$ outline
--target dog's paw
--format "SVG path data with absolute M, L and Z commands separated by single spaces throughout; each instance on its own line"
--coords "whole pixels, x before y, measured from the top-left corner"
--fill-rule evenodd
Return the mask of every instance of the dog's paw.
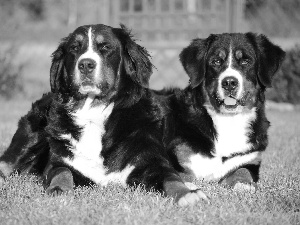
M 51 186 L 47 188 L 46 191 L 47 194 L 56 197 L 54 196 L 59 196 L 65 194 L 73 194 L 74 192 L 73 188 L 61 186 Z
M 252 193 L 252 194 L 256 192 L 257 188 L 256 184 L 252 183 L 245 183 L 237 182 L 234 186 L 234 188 L 232 188 L 236 191 L 243 192 L 248 192 Z
M 178 205 L 182 207 L 190 205 L 193 205 L 201 200 L 203 200 L 207 202 L 208 203 L 210 202 L 208 197 L 201 191 L 198 189 L 199 190 L 194 190 L 189 192 L 181 197 L 178 201 Z
M 12 166 L 9 164 L 3 161 L 1 161 L 0 164 L 0 186 L 1 186 L 5 183 L 5 179 L 13 172 L 13 166 Z
M 5 182 L 5 178 L 0 176 L 0 188 Z
M 184 183 L 186 186 L 187 187 L 191 190 L 195 190 L 200 188 L 195 184 L 191 182 L 186 182 Z

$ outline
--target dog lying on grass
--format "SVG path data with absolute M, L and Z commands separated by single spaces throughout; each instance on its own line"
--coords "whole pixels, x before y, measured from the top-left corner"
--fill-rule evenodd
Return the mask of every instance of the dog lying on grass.
M 113 28 L 102 25 L 80 27 L 63 40 L 53 55 L 50 78 L 52 92 L 46 94 L 38 101 L 34 103 L 27 115 L 21 118 L 18 128 L 9 147 L 0 158 L 0 170 L 3 177 L 9 176 L 14 170 L 33 173 L 43 177 L 47 194 L 57 195 L 73 191 L 73 186 L 94 183 L 105 186 L 109 181 L 134 186 L 142 183 L 147 190 L 154 189 L 174 198 L 182 206 L 192 204 L 202 199 L 208 200 L 204 193 L 197 189 L 191 190 L 186 186 L 180 174 L 190 175 L 198 179 L 216 180 L 232 187 L 253 190 L 258 179 L 261 160 L 261 153 L 267 146 L 267 131 L 269 124 L 264 111 L 264 90 L 271 85 L 271 80 L 284 58 L 284 52 L 262 35 L 248 34 L 230 34 L 212 35 L 205 39 L 195 39 L 179 56 L 191 82 L 185 90 L 173 89 L 159 92 L 148 90 L 148 81 L 152 71 L 152 66 L 146 50 L 135 43 L 125 28 Z
M 112 182 L 133 186 L 141 184 L 148 190 L 153 189 L 175 198 L 179 205 L 188 205 L 207 197 L 199 190 L 191 191 L 185 184 L 173 165 L 165 148 L 166 135 L 168 99 L 165 95 L 160 95 L 148 89 L 148 81 L 153 69 L 147 51 L 135 42 L 125 27 L 115 28 L 103 25 L 86 25 L 78 28 L 61 42 L 53 56 L 50 74 L 51 92 L 46 94 L 39 100 L 32 105 L 32 109 L 19 121 L 18 128 L 8 148 L 0 158 L 0 171 L 3 178 L 9 176 L 13 171 L 17 170 L 22 173 L 34 173 L 43 178 L 47 194 L 56 195 L 72 192 L 74 185 L 86 185 L 93 183 L 100 185 L 105 185 Z
M 169 95 L 170 121 L 172 128 L 168 128 L 174 133 L 167 148 L 174 167 L 179 172 L 190 175 L 195 179 L 215 180 L 234 188 L 255 191 L 257 182 L 259 178 L 259 170 L 261 162 L 261 154 L 267 148 L 269 123 L 265 114 L 265 89 L 271 86 L 272 79 L 284 59 L 285 53 L 281 48 L 273 44 L 263 35 L 258 35 L 251 33 L 224 34 L 212 35 L 205 39 L 196 39 L 180 53 L 180 59 L 184 68 L 190 79 L 190 85 L 184 90 L 175 89 L 164 92 Z

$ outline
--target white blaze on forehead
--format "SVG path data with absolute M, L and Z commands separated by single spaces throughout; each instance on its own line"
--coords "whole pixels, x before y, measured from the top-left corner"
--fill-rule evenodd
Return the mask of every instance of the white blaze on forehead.
M 90 27 L 87 34 L 88 38 L 88 44 L 87 51 L 82 54 L 78 59 L 75 66 L 75 79 L 77 83 L 80 83 L 80 78 L 81 80 L 80 74 L 79 67 L 78 69 L 79 62 L 83 59 L 91 59 L 95 61 L 96 62 L 96 66 L 94 72 L 94 80 L 96 83 L 100 81 L 100 74 L 102 63 L 102 61 L 100 57 L 96 51 L 94 51 L 93 46 L 94 39 L 93 38 L 92 28 Z
M 242 95 L 243 89 L 243 78 L 241 73 L 237 70 L 232 67 L 233 59 L 233 55 L 232 48 L 230 45 L 230 51 L 228 57 L 228 66 L 225 71 L 221 73 L 218 79 L 218 92 L 221 98 L 223 99 L 227 96 L 224 95 L 224 91 L 222 87 L 222 80 L 227 77 L 235 77 L 238 81 L 238 87 L 237 96 L 235 96 L 239 99 Z

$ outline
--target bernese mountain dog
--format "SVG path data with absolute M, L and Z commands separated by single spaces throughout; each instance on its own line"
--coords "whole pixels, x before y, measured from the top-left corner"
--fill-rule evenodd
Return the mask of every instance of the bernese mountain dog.
M 43 178 L 46 193 L 53 195 L 59 195 L 63 193 L 73 192 L 73 185 L 86 185 L 93 183 L 104 186 L 110 182 L 119 183 L 125 186 L 143 185 L 147 190 L 153 189 L 172 197 L 182 206 L 207 198 L 200 190 L 190 190 L 184 183 L 180 175 L 173 165 L 166 150 L 168 123 L 168 108 L 169 100 L 168 96 L 153 92 L 148 87 L 149 78 L 152 72 L 152 65 L 147 51 L 135 42 L 127 29 L 123 26 L 115 28 L 99 24 L 81 26 L 63 40 L 53 54 L 50 75 L 51 92 L 46 94 L 32 105 L 32 109 L 19 121 L 18 128 L 8 148 L 0 158 L 0 169 L 3 179 L 16 170 L 22 173 L 34 173 Z
M 255 191 L 257 187 L 256 183 L 259 178 L 259 170 L 261 162 L 261 155 L 268 145 L 268 136 L 267 132 L 270 124 L 266 117 L 265 110 L 265 89 L 271 86 L 272 79 L 284 59 L 285 53 L 282 49 L 269 41 L 267 37 L 251 33 L 226 33 L 224 34 L 213 34 L 205 39 L 194 39 L 188 47 L 184 48 L 180 54 L 180 59 L 183 66 L 190 79 L 190 83 L 186 89 L 182 90 L 176 89 L 165 91 L 165 95 L 170 94 L 170 119 L 173 132 L 173 136 L 168 146 L 168 151 L 175 169 L 185 175 L 202 180 L 213 180 L 237 189 Z

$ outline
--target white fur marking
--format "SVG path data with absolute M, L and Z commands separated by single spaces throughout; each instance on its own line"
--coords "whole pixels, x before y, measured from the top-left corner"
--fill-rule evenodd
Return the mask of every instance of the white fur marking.
M 217 132 L 217 137 L 214 142 L 215 146 L 215 153 L 217 156 L 224 157 L 228 156 L 234 153 L 240 153 L 244 152 L 248 150 L 252 147 L 248 139 L 249 134 L 250 130 L 250 123 L 255 120 L 256 116 L 256 108 L 253 108 L 250 113 L 246 113 L 233 115 L 228 116 L 228 115 L 219 114 L 209 110 L 208 111 L 214 123 L 215 128 Z
M 107 169 L 103 165 L 103 158 L 101 157 L 102 145 L 102 137 L 105 132 L 104 124 L 107 119 L 110 115 L 113 109 L 114 104 L 91 107 L 91 104 L 94 99 L 92 97 L 88 97 L 82 109 L 80 109 L 73 114 L 75 119 L 75 123 L 83 128 L 83 129 L 79 142 L 72 138 L 70 134 L 61 135 L 61 138 L 69 140 L 72 146 L 70 149 L 74 154 L 74 158 L 63 158 L 64 162 L 80 172 L 85 176 L 89 178 L 97 184 L 106 185 L 110 182 L 116 182 L 120 183 L 124 186 L 126 186 L 126 180 L 129 175 L 134 168 L 133 166 L 128 166 L 123 170 L 119 172 L 115 172 L 107 174 Z
M 184 183 L 186 186 L 187 187 L 191 190 L 195 190 L 201 188 L 199 187 L 195 184 L 191 182 L 184 182 Z
M 262 156 L 260 152 L 254 152 L 246 155 L 238 156 L 234 157 L 228 160 L 223 163 L 221 157 L 217 157 L 209 158 L 199 154 L 192 155 L 190 158 L 190 162 L 186 163 L 185 166 L 186 166 L 192 170 L 195 176 L 199 179 L 213 180 L 217 180 L 223 177 L 229 172 L 239 167 L 240 166 L 245 164 L 256 159 L 258 159 Z
M 6 178 L 8 176 L 13 172 L 13 166 L 10 164 L 3 161 L 1 162 L 0 163 L 0 170 Z
M 222 157 L 229 157 L 235 153 L 242 153 L 250 150 L 252 146 L 249 142 L 248 138 L 250 130 L 250 124 L 256 117 L 256 108 L 253 108 L 250 113 L 233 115 L 228 116 L 220 114 L 215 113 L 209 109 L 208 111 L 214 123 L 217 132 L 217 136 L 214 142 L 215 150 L 213 158 L 205 157 L 199 154 L 192 155 L 189 162 L 185 165 L 193 171 L 197 178 L 214 179 L 218 179 L 220 178 L 233 169 L 248 162 L 253 160 L 258 157 L 260 157 L 260 153 L 255 152 L 245 155 L 240 156 L 236 156 L 222 163 Z
M 102 63 L 102 61 L 100 57 L 97 52 L 94 51 L 93 46 L 92 28 L 90 27 L 88 31 L 88 47 L 86 52 L 79 57 L 76 63 L 75 68 L 75 78 L 77 83 L 81 82 L 80 81 L 80 72 L 78 68 L 78 63 L 83 59 L 88 59 L 86 58 L 92 59 L 96 62 L 95 75 L 95 81 L 97 84 L 100 80 L 100 74 Z
M 221 98 L 224 99 L 225 97 L 224 92 L 222 88 L 222 81 L 225 77 L 229 77 L 230 76 L 234 77 L 238 80 L 239 84 L 238 89 L 237 96 L 236 96 L 238 100 L 240 98 L 243 92 L 243 78 L 241 74 L 238 70 L 232 68 L 232 65 L 233 55 L 231 47 L 230 46 L 229 60 L 228 58 L 229 63 L 227 69 L 223 72 L 220 75 L 218 79 L 218 92 Z

